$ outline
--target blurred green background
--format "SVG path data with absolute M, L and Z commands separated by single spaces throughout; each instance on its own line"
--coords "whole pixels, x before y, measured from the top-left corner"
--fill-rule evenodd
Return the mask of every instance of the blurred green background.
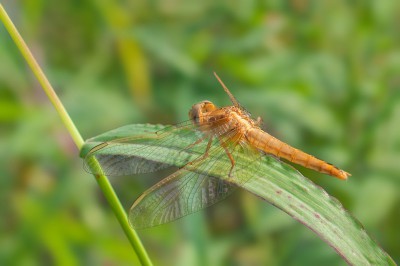
M 242 0 L 230 1 L 126 0 L 122 1 L 102 0 L 83 1 L 11 0 L 2 2 L 47 75 L 84 138 L 88 138 L 120 126 L 135 123 L 154 123 L 171 124 L 187 119 L 187 113 L 192 104 L 207 98 L 219 105 L 229 105 L 229 100 L 211 73 L 216 71 L 239 100 L 255 117 L 262 116 L 266 130 L 285 141 L 350 172 L 353 176 L 345 182 L 298 167 L 304 174 L 337 198 L 365 227 L 368 233 L 399 263 L 400 256 L 400 2 L 396 0 L 364 1 L 319 1 L 315 0 L 269 1 Z M 135 265 L 139 262 L 92 176 L 84 172 L 77 150 L 62 123 L 2 25 L 0 25 L 0 198 L 0 265 Z M 222 203 L 173 223 L 138 232 L 155 265 L 345 265 L 344 261 L 326 244 L 308 229 L 272 206 L 240 190 Z M 126 209 L 143 191 L 165 175 L 161 173 L 130 178 L 111 178 L 112 182 Z

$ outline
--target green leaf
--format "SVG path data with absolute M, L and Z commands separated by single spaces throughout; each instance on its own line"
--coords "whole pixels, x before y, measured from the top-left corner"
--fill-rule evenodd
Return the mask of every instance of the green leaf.
M 334 249 L 348 263 L 352 265 L 396 265 L 389 255 L 378 246 L 366 232 L 361 224 L 345 210 L 339 201 L 329 195 L 321 188 L 317 186 L 292 167 L 270 156 L 261 156 L 262 163 L 258 164 L 257 168 L 250 167 L 241 169 L 253 177 L 244 183 L 237 183 L 237 185 L 282 210 L 309 228 Z M 103 142 L 125 137 L 144 135 L 165 128 L 164 125 L 129 125 L 108 132 L 91 139 L 86 142 L 81 151 L 81 157 L 85 157 L 91 148 Z M 158 159 L 160 163 L 171 163 L 170 157 L 159 154 Z M 187 142 L 177 143 L 173 150 L 186 147 Z M 251 166 L 251 161 L 244 155 L 241 159 L 242 164 L 248 162 Z M 188 156 L 183 153 L 174 153 L 178 156 Z M 154 155 L 149 160 L 155 161 Z M 171 153 L 167 150 L 165 155 Z M 236 183 L 233 178 L 231 182 Z

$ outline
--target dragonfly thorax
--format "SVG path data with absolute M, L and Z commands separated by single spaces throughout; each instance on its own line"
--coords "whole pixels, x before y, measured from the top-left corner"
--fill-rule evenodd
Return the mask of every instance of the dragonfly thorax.
M 212 102 L 208 101 L 204 101 L 197 104 L 193 105 L 189 112 L 189 116 L 194 125 L 198 126 L 198 129 L 204 133 L 210 136 L 220 136 L 224 135 L 229 132 L 229 135 L 235 135 L 236 137 L 243 138 L 248 130 L 255 127 L 255 123 L 246 112 L 239 107 L 235 106 L 230 106 L 219 108 L 215 106 Z

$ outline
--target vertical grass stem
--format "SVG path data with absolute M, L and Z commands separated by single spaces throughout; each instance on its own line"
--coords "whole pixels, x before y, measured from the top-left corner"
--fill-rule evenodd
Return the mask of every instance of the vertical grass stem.
M 2 4 L 0 4 L 0 18 L 16 45 L 28 64 L 41 85 L 43 89 L 54 106 L 75 143 L 80 150 L 83 145 L 84 141 L 80 134 L 54 90 L 37 62 L 7 13 Z M 106 176 L 101 175 L 96 176 L 96 180 L 124 231 L 139 259 L 143 265 L 152 265 L 149 257 L 136 232 L 129 224 L 127 216 L 116 194 Z

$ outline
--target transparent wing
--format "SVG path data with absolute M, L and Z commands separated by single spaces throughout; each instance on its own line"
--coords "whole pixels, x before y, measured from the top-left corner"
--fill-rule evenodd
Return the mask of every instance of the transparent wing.
M 219 178 L 195 172 L 182 168 L 161 181 L 145 192 L 137 199 L 129 211 L 129 220 L 132 226 L 137 229 L 151 227 L 170 222 L 192 213 L 196 212 L 213 204 L 225 198 L 233 192 L 236 186 Z
M 196 159 L 168 177 L 162 180 L 146 191 L 137 199 L 131 208 L 129 214 L 129 219 L 132 226 L 137 229 L 151 227 L 170 222 L 200 210 L 218 202 L 226 197 L 233 192 L 235 188 L 248 180 L 255 171 L 246 171 L 250 167 L 256 167 L 262 154 L 257 151 L 251 149 L 244 144 L 236 145 L 231 144 L 227 148 L 235 160 L 234 168 L 222 145 L 216 146 L 210 152 L 209 156 Z
M 105 142 L 93 148 L 87 155 L 84 160 L 85 164 L 84 167 L 86 171 L 95 174 L 105 174 L 111 176 L 119 176 L 151 172 L 157 171 L 172 165 L 180 167 L 202 154 L 201 149 L 203 145 L 198 145 L 197 149 L 184 149 L 203 137 L 199 131 L 194 130 L 193 126 L 187 122 L 179 127 L 169 127 L 161 131 L 138 136 L 117 139 L 109 142 Z M 102 168 L 94 167 L 97 162 L 98 162 Z M 162 161 L 160 156 L 164 157 Z M 168 158 L 167 162 L 165 158 Z
M 164 179 L 142 194 L 132 207 L 129 215 L 131 224 L 137 228 L 149 227 L 164 223 L 169 222 L 209 206 L 223 199 L 231 193 L 236 185 L 240 185 L 247 181 L 252 175 L 252 171 L 246 171 L 250 167 L 256 167 L 260 160 L 261 153 L 246 142 L 238 129 L 227 130 L 225 118 L 217 123 L 214 119 L 213 124 L 202 124 L 200 128 L 195 127 L 188 123 L 183 123 L 176 127 L 170 127 L 158 132 L 144 135 L 118 139 L 114 141 L 102 143 L 91 150 L 85 158 L 86 168 L 92 170 L 92 159 L 97 159 L 103 169 L 102 173 L 109 175 L 125 175 L 155 171 L 171 165 L 177 166 L 181 169 Z
M 207 148 L 209 136 L 201 132 L 208 132 L 211 124 L 205 123 L 201 126 L 193 125 L 191 121 L 186 121 L 177 125 L 168 127 L 162 130 L 155 132 L 137 136 L 121 138 L 99 144 L 92 149 L 84 158 L 84 167 L 87 172 L 95 174 L 105 174 L 111 176 L 121 176 L 142 173 L 154 172 L 170 166 L 181 167 L 201 156 Z M 222 117 L 219 121 L 213 121 L 212 135 L 218 135 L 218 132 L 222 132 L 219 127 L 223 128 L 225 123 Z M 218 142 L 213 141 L 212 146 L 218 145 Z M 216 128 L 214 125 L 220 122 Z M 100 164 L 101 168 L 96 166 Z
M 240 134 L 237 130 L 232 130 L 216 137 L 217 143 L 209 152 L 209 156 L 203 161 L 198 164 L 210 165 L 200 167 L 196 164 L 192 165 L 191 163 L 185 166 L 187 170 L 195 171 L 199 171 L 195 169 L 201 169 L 203 173 L 223 179 L 240 186 L 242 184 L 251 178 L 251 171 L 247 171 L 247 169 L 256 168 L 261 161 L 261 157 L 265 155 L 247 142 Z

